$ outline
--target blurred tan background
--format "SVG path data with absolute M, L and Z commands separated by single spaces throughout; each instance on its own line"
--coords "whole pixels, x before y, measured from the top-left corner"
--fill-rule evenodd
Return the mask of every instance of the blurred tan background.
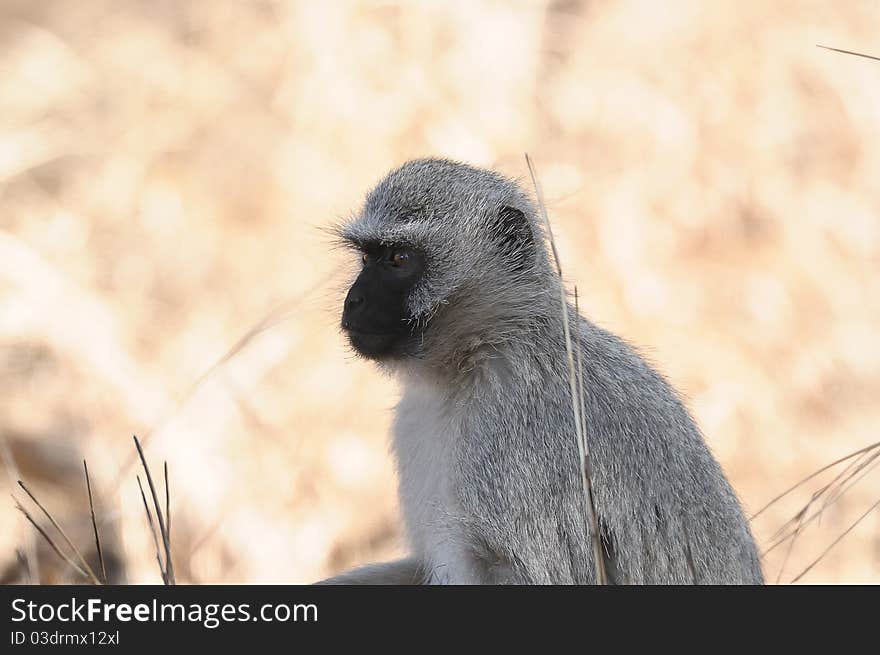
M 145 438 L 154 474 L 169 461 L 177 580 L 198 583 L 305 583 L 363 561 L 393 557 L 403 548 L 385 436 L 396 395 L 395 384 L 349 353 L 335 327 L 350 261 L 330 246 L 321 228 L 356 210 L 365 192 L 389 169 L 415 156 L 447 155 L 526 179 L 523 151 L 531 153 L 543 183 L 568 279 L 579 287 L 582 308 L 593 319 L 642 347 L 683 393 L 750 513 L 806 474 L 880 436 L 880 63 L 818 49 L 817 43 L 880 54 L 880 15 L 874 2 L 648 2 L 599 0 L 539 2 L 233 2 L 0 0 L 0 458 L 0 572 L 5 582 L 28 580 L 23 562 L 38 560 L 41 581 L 71 580 L 13 506 L 13 479 L 22 476 L 83 548 L 92 548 L 81 462 L 88 458 L 114 579 L 138 583 L 160 581 L 135 477 L 131 434 Z M 872 513 L 802 579 L 807 582 L 880 582 L 880 511 Z M 879 474 L 866 477 L 799 537 L 780 579 L 786 583 L 880 497 Z M 753 524 L 762 545 L 817 486 L 812 484 Z M 764 560 L 768 581 L 777 580 L 783 548 Z

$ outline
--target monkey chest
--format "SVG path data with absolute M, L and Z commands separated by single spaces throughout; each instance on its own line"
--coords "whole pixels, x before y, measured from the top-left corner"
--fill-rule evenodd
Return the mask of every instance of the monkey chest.
M 397 464 L 399 479 L 399 497 L 408 539 L 412 550 L 424 559 L 429 566 L 432 579 L 439 582 L 469 582 L 474 574 L 466 546 L 467 537 L 465 533 L 466 517 L 462 515 L 457 486 L 458 475 L 455 454 L 456 445 L 461 438 L 460 430 L 443 406 L 427 393 L 418 394 L 408 393 L 397 408 L 393 429 L 393 449 Z

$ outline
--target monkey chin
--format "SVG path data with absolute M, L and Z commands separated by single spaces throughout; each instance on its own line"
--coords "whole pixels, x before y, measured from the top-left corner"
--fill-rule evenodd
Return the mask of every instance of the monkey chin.
M 391 333 L 365 333 L 352 330 L 346 330 L 346 334 L 351 345 L 358 355 L 374 361 L 384 361 L 402 356 L 401 348 L 406 340 L 406 335 Z

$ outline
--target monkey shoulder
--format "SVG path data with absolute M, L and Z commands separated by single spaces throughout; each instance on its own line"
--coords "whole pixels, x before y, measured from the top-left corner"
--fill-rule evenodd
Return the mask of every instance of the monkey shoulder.
M 660 513 L 671 514 L 686 506 L 715 503 L 739 520 L 739 504 L 695 423 L 675 390 L 639 353 L 619 337 L 582 319 L 577 333 L 581 341 L 586 420 L 584 426 L 597 493 L 612 512 L 622 517 Z M 532 358 L 530 366 L 523 366 L 521 357 L 517 368 L 500 361 L 487 370 L 462 403 L 465 410 L 454 452 L 458 474 L 468 479 L 467 489 L 486 500 L 513 508 L 537 502 L 554 503 L 580 503 L 583 494 L 568 369 L 563 344 L 561 354 Z

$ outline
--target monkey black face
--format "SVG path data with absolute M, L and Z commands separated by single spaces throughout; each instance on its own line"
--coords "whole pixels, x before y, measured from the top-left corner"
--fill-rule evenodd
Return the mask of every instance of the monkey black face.
M 407 307 L 407 299 L 424 272 L 424 261 L 422 256 L 414 249 L 376 244 L 362 248 L 363 268 L 349 291 L 345 300 L 341 325 L 354 349 L 363 356 L 372 359 L 385 359 L 403 354 L 409 341 L 415 334 L 414 322 Z

